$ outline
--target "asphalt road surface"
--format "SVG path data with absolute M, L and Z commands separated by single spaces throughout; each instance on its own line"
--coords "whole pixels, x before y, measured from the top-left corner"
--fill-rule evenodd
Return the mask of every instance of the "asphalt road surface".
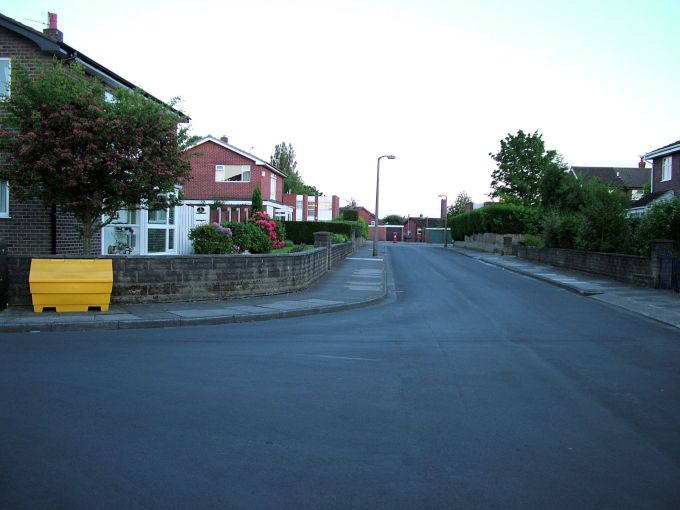
M 341 313 L 255 323 L 173 329 L 0 335 L 0 509 L 238 508 L 573 509 L 680 509 L 680 332 L 566 291 L 432 246 L 385 245 L 390 267 L 390 296 L 378 305 Z

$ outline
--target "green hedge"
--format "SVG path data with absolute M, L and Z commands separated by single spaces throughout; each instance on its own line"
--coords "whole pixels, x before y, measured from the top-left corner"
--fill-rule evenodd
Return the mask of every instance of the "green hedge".
M 346 221 L 358 221 L 359 215 L 357 210 L 349 209 L 344 209 L 342 213 L 342 219 Z
M 512 204 L 496 204 L 449 217 L 449 225 L 452 230 L 454 239 L 461 241 L 467 236 L 487 232 L 501 234 L 540 234 L 542 217 L 538 209 Z
M 303 222 L 291 221 L 284 221 L 286 237 L 297 244 L 314 244 L 314 232 L 324 231 L 333 233 L 346 235 L 348 239 L 351 238 L 352 229 L 355 228 L 355 223 L 342 221 L 324 222 L 302 221 Z

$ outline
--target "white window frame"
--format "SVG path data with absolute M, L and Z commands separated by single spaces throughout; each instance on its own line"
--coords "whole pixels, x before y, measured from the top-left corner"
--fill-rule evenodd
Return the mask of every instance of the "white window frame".
M 177 249 L 177 235 L 176 231 L 177 215 L 175 208 L 168 208 L 162 211 L 166 212 L 164 222 L 150 222 L 150 215 L 160 211 L 150 211 L 146 211 L 146 227 L 145 252 L 149 255 L 175 254 Z M 165 250 L 158 252 L 150 252 L 148 248 L 149 240 L 149 232 L 152 230 L 161 230 L 165 231 Z M 169 247 L 171 237 L 172 239 L 172 248 Z M 172 231 L 172 237 L 170 234 Z
M 7 181 L 2 181 L 0 184 L 0 218 L 9 218 L 9 185 Z
M 275 201 L 277 197 L 276 193 L 277 189 L 277 178 L 276 174 L 272 172 L 271 174 L 270 185 L 270 199 Z
M 249 165 L 223 165 L 215 165 L 215 182 L 234 183 L 249 183 L 251 179 L 251 169 Z M 241 180 L 226 180 L 226 169 L 229 167 L 240 167 L 241 171 Z
M 1 61 L 6 61 L 8 68 L 8 78 L 6 95 L 0 87 L 0 102 L 11 95 L 11 76 L 12 72 L 11 65 L 11 58 L 3 57 L 0 60 Z
M 671 181 L 672 177 L 672 164 L 673 156 L 667 156 L 662 159 L 661 170 L 661 182 Z
M 146 209 L 141 208 L 139 209 L 133 209 L 135 216 L 135 222 L 129 223 L 122 220 L 116 220 L 102 229 L 112 229 L 123 237 L 129 232 L 130 236 L 134 236 L 134 247 L 129 251 L 124 250 L 108 253 L 108 246 L 106 242 L 107 236 L 103 231 L 102 236 L 102 255 L 172 255 L 177 253 L 178 247 L 178 231 L 177 227 L 178 215 L 177 208 L 172 208 L 166 209 L 165 220 L 162 222 L 149 222 L 149 216 L 151 212 Z M 163 230 L 165 233 L 165 251 L 155 252 L 148 252 L 149 232 L 152 230 Z M 168 248 L 171 234 L 172 235 L 173 245 L 172 249 Z M 173 209 L 172 220 L 170 223 L 170 210 Z M 106 221 L 108 218 L 104 216 L 103 220 Z M 109 234 L 108 239 L 110 240 L 112 236 Z

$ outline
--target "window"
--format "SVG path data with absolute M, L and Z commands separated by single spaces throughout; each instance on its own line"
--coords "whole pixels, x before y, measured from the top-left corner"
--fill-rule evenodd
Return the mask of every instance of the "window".
M 302 221 L 304 220 L 303 213 L 303 195 L 297 195 L 296 198 L 296 210 L 295 217 L 296 221 Z
M 661 181 L 667 181 L 671 180 L 672 176 L 672 156 L 669 156 L 662 159 L 662 166 Z
M 250 182 L 250 166 L 246 165 L 215 165 L 215 182 Z
M 308 196 L 307 199 L 307 221 L 315 221 L 316 219 L 316 196 Z
M 172 207 L 168 209 L 153 211 L 148 211 L 147 238 L 147 253 L 170 253 L 175 251 L 175 209 Z
M 140 230 L 139 219 L 139 212 L 135 210 L 122 210 L 117 212 L 115 217 L 110 224 L 103 229 L 103 253 L 114 255 L 139 254 L 139 244 L 138 242 Z M 106 216 L 103 221 L 107 221 Z
M 276 196 L 277 176 L 273 173 L 271 173 L 270 188 L 270 199 L 272 200 L 276 200 Z
M 11 62 L 10 58 L 0 58 L 0 99 L 2 98 L 9 97 L 10 93 Z
M 0 182 L 0 217 L 9 217 L 9 187 L 7 181 L 2 181 L 4 182 Z

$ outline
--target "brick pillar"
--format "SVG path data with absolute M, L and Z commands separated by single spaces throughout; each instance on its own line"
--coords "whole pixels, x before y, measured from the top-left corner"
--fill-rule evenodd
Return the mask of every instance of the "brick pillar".
M 651 241 L 650 262 L 651 275 L 655 280 L 657 288 L 663 288 L 667 289 L 672 287 L 672 270 L 673 240 L 656 239 Z
M 321 247 L 326 249 L 327 270 L 331 270 L 331 251 L 332 243 L 331 239 L 332 235 L 330 232 L 319 231 L 321 232 L 314 232 L 314 247 L 316 248 Z

